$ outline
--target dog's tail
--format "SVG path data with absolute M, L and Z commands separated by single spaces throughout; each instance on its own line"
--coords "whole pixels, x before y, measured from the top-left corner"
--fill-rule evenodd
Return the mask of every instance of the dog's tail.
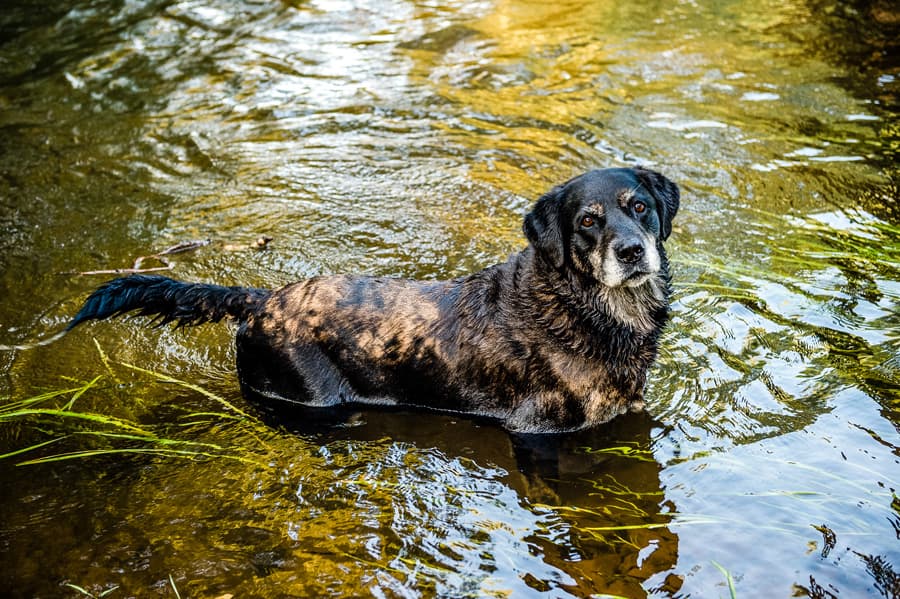
M 227 317 L 240 321 L 254 313 L 270 294 L 268 290 L 240 287 L 228 287 L 206 284 L 185 283 L 161 276 L 133 275 L 112 280 L 99 287 L 88 297 L 83 306 L 67 327 L 67 331 L 87 320 L 100 320 L 135 311 L 142 316 L 152 316 L 161 325 L 175 320 L 179 326 L 195 325 L 209 322 L 217 322 Z

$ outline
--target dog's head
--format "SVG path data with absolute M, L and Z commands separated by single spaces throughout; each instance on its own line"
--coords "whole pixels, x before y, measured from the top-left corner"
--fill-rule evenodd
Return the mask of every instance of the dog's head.
M 531 212 L 524 218 L 524 232 L 540 257 L 557 270 L 571 269 L 607 288 L 636 287 L 660 275 L 665 261 L 661 243 L 671 234 L 671 222 L 679 207 L 679 189 L 673 182 L 657 172 L 640 168 L 611 168 L 587 172 L 556 187 L 539 199 Z

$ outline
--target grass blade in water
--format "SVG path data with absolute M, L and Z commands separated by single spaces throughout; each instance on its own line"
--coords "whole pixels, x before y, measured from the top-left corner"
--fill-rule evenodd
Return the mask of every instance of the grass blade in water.
M 219 403 L 228 409 L 248 419 L 254 419 L 251 415 L 241 410 L 233 405 L 225 399 L 199 386 L 159 373 L 145 369 L 126 363 L 121 363 L 123 366 L 139 372 L 153 376 L 162 381 L 175 384 L 199 393 Z

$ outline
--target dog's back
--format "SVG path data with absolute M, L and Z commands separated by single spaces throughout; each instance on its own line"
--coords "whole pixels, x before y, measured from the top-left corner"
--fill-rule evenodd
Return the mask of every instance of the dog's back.
M 316 278 L 291 285 L 273 293 L 263 309 L 242 325 L 237 334 L 238 368 L 246 389 L 270 398 L 321 406 L 350 403 L 426 405 L 435 409 L 494 415 L 513 394 L 506 371 L 515 369 L 521 379 L 525 369 L 523 352 L 510 351 L 517 329 L 497 303 L 507 278 L 493 272 L 508 270 L 508 265 L 498 265 L 469 277 L 452 281 L 419 281 L 389 278 L 333 276 Z M 285 372 L 300 371 L 302 384 L 297 386 L 297 377 L 284 377 Z

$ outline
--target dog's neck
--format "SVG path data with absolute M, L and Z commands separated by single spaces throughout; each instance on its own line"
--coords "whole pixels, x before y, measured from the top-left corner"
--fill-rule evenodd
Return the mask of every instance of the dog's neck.
M 586 291 L 584 301 L 594 304 L 594 309 L 606 313 L 610 319 L 632 330 L 639 335 L 646 335 L 658 329 L 663 322 L 659 319 L 665 316 L 669 294 L 668 283 L 662 276 L 657 276 L 636 287 L 623 286 L 612 288 L 597 284 L 594 289 Z
M 667 320 L 670 283 L 668 272 L 668 263 L 663 252 L 661 273 L 638 286 L 608 287 L 595 280 L 570 271 L 561 271 L 546 262 L 530 247 L 517 256 L 525 268 L 527 283 L 522 289 L 532 291 L 536 299 L 551 310 L 554 303 L 568 308 L 575 314 L 588 319 L 593 328 L 600 330 L 625 329 L 629 337 L 641 337 L 655 334 Z
M 622 397 L 640 401 L 648 368 L 656 357 L 660 331 L 668 316 L 669 285 L 665 265 L 660 276 L 636 287 L 604 288 L 596 282 L 570 277 L 539 258 L 530 247 L 509 261 L 514 267 L 515 284 L 511 287 L 514 293 L 520 294 L 520 301 L 512 303 L 523 308 L 516 318 L 520 326 L 536 329 L 555 340 L 557 347 L 587 364 L 597 361 L 613 366 L 605 369 L 609 383 L 619 390 Z

